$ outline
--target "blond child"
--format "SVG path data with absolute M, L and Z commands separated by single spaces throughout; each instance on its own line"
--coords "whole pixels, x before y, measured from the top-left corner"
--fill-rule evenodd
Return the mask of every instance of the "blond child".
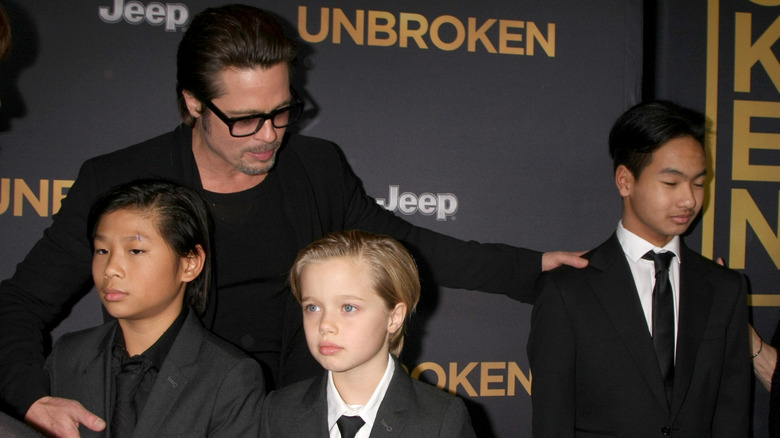
M 326 236 L 300 251 L 289 276 L 293 293 L 302 306 L 305 335 L 310 352 L 326 371 L 320 376 L 271 393 L 264 404 L 261 424 L 263 437 L 305 437 L 361 438 L 391 435 L 395 437 L 475 437 L 465 405 L 460 399 L 410 377 L 397 359 L 403 345 L 405 323 L 419 300 L 420 284 L 416 264 L 403 246 L 392 238 L 360 231 L 342 231 Z

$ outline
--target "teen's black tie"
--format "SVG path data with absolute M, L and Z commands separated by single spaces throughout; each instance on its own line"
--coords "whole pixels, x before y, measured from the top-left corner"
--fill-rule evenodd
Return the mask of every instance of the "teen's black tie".
M 655 253 L 652 249 L 642 257 L 654 262 L 656 277 L 655 285 L 653 289 L 653 308 L 652 312 L 653 328 L 653 342 L 657 355 L 668 403 L 671 404 L 674 375 L 675 335 L 673 293 L 669 277 L 669 265 L 674 256 L 672 252 Z

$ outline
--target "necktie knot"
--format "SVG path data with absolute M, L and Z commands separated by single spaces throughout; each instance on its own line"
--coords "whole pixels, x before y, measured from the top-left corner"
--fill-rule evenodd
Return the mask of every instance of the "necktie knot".
M 650 249 L 642 258 L 647 260 L 651 260 L 654 262 L 656 274 L 660 271 L 668 271 L 671 261 L 675 256 L 674 252 L 666 251 L 668 252 L 657 253 Z
M 342 415 L 337 421 L 337 425 L 342 437 L 343 438 L 354 438 L 357 433 L 361 427 L 365 424 L 364 420 L 359 416 L 350 416 Z

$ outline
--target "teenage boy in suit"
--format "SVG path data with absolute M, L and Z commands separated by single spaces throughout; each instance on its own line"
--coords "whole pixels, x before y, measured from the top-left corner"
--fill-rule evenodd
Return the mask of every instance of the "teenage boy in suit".
M 588 253 L 589 266 L 584 270 L 560 269 L 542 279 L 540 296 L 533 309 L 531 333 L 527 348 L 533 375 L 533 433 L 535 437 L 587 437 L 606 436 L 629 437 L 747 437 L 749 420 L 750 366 L 747 327 L 746 286 L 744 277 L 707 259 L 687 248 L 679 238 L 696 218 L 703 204 L 707 174 L 704 146 L 705 116 L 669 102 L 649 102 L 634 106 L 619 118 L 611 130 L 609 145 L 614 164 L 614 178 L 623 202 L 623 213 L 615 234 L 600 246 Z
M 101 326 L 62 336 L 46 361 L 52 396 L 75 400 L 102 419 L 101 430 L 93 431 L 73 420 L 63 425 L 35 424 L 47 434 L 65 436 L 59 432 L 66 429 L 73 436 L 128 437 L 200 436 L 233 438 L 255 436 L 259 433 L 258 415 L 265 392 L 262 371 L 258 363 L 236 348 L 207 331 L 197 318 L 206 305 L 210 266 L 209 224 L 206 206 L 194 190 L 168 182 L 152 180 L 128 183 L 109 191 L 96 201 L 89 215 L 88 228 L 93 244 L 93 276 L 97 291 L 106 309 L 116 320 Z
M 342 231 L 327 236 L 302 249 L 291 270 L 290 281 L 293 293 L 302 306 L 305 335 L 311 353 L 325 370 L 321 375 L 273 392 L 266 398 L 260 422 L 263 438 L 305 437 L 322 438 L 422 438 L 431 437 L 470 438 L 475 436 L 465 405 L 459 398 L 410 377 L 397 358 L 402 348 L 406 318 L 414 309 L 419 299 L 420 283 L 414 260 L 400 243 L 389 237 L 361 231 Z

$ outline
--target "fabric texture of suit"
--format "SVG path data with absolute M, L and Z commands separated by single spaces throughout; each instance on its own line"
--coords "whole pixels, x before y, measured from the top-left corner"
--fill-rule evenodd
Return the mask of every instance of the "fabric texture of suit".
M 369 437 L 374 438 L 384 437 L 389 438 L 467 438 L 476 436 L 463 401 L 435 387 L 412 378 L 408 375 L 399 360 L 395 359 L 395 368 L 391 381 L 379 408 Z M 264 402 L 261 419 L 261 438 L 325 438 L 329 436 L 327 422 L 328 409 L 327 402 L 327 371 L 319 376 L 270 393 Z
M 86 217 L 91 204 L 97 196 L 115 185 L 143 177 L 155 177 L 173 180 L 203 192 L 200 177 L 192 152 L 192 130 L 184 125 L 174 131 L 136 145 L 85 162 L 53 222 L 10 279 L 0 283 L 0 398 L 6 405 L 2 407 L 20 418 L 34 401 L 45 395 L 41 332 L 80 296 L 88 292 L 92 285 L 90 244 L 86 237 Z M 323 140 L 294 134 L 286 134 L 273 169 L 281 183 L 284 208 L 281 212 L 298 237 L 295 244 L 299 249 L 330 232 L 345 229 L 361 229 L 391 236 L 402 242 L 414 255 L 424 278 L 441 286 L 504 294 L 524 302 L 533 302 L 535 282 L 541 270 L 541 253 L 508 245 L 467 242 L 411 225 L 380 206 L 368 195 L 336 145 Z M 291 294 L 287 293 L 288 298 L 282 330 L 279 387 L 317 375 L 321 368 L 308 351 L 303 333 L 300 307 Z M 208 312 L 212 312 L 219 300 L 219 292 L 211 290 Z M 203 320 L 207 328 L 213 328 L 213 314 L 207 313 Z M 235 251 L 251 251 L 253 248 L 235 248 Z
M 0 412 L 0 437 L 7 438 L 43 438 L 43 436 L 26 424 L 4 413 Z
M 257 436 L 259 432 L 259 415 L 265 392 L 261 367 L 252 359 L 204 329 L 194 312 L 190 312 L 161 366 L 144 410 L 139 413 L 133 437 L 195 436 L 232 438 Z M 50 376 L 51 395 L 77 400 L 93 413 L 106 420 L 107 427 L 103 432 L 95 433 L 81 426 L 79 431 L 82 437 L 111 437 L 111 348 L 118 322 L 114 321 L 101 326 L 61 336 L 45 364 Z
M 535 437 L 620 437 L 633 438 L 666 436 L 696 438 L 719 437 L 748 437 L 751 370 L 747 329 L 746 283 L 743 276 L 718 265 L 681 245 L 679 317 L 673 395 L 670 407 L 666 399 L 657 358 L 628 263 L 618 238 L 614 236 L 587 255 L 590 265 L 582 270 L 562 268 L 545 275 L 540 283 L 540 295 L 533 309 L 532 328 L 527 348 L 532 371 L 533 433 Z

